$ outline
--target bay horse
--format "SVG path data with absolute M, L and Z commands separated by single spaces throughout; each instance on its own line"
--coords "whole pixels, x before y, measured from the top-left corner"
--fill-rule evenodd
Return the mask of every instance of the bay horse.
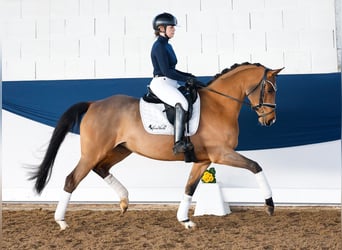
M 72 193 L 87 174 L 92 170 L 101 177 L 115 190 L 120 199 L 120 206 L 122 215 L 127 209 L 129 204 L 128 192 L 124 185 L 109 172 L 111 167 L 123 160 L 133 152 L 143 156 L 158 160 L 169 161 L 184 161 L 184 154 L 173 154 L 172 149 L 174 141 L 172 135 L 154 135 L 145 131 L 141 119 L 139 107 L 139 99 L 124 95 L 114 95 L 105 99 L 91 102 L 80 102 L 70 107 L 61 117 L 54 130 L 42 162 L 29 179 L 35 180 L 35 191 L 40 194 L 50 179 L 53 165 L 59 148 L 68 132 L 80 121 L 80 134 L 81 156 L 75 168 L 66 178 L 64 188 L 56 209 L 54 217 L 62 231 L 68 227 L 64 217 Z M 239 131 L 238 118 L 242 105 L 247 104 L 257 113 L 259 123 L 264 126 L 270 126 L 276 121 L 275 102 L 277 86 L 276 81 L 276 76 L 282 69 L 271 70 L 260 64 L 243 63 L 234 65 L 218 74 L 214 78 L 208 85 L 199 89 L 198 93 L 200 97 L 200 118 L 197 132 L 190 137 L 194 147 L 197 160 L 193 164 L 185 188 L 184 196 L 179 205 L 177 212 L 177 219 L 187 229 L 195 227 L 195 223 L 189 219 L 188 214 L 193 195 L 204 171 L 213 163 L 247 169 L 253 173 L 265 199 L 266 212 L 271 216 L 274 211 L 274 206 L 271 189 L 260 165 L 256 162 L 243 156 L 234 150 L 238 144 L 238 135 Z

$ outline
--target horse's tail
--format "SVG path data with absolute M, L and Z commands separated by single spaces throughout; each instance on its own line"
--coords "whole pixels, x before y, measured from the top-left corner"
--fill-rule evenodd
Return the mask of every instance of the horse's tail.
M 51 176 L 52 169 L 56 156 L 60 146 L 65 138 L 66 134 L 71 130 L 78 121 L 80 121 L 81 117 L 88 109 L 90 105 L 90 102 L 80 102 L 70 107 L 61 117 L 57 125 L 54 130 L 51 138 L 46 152 L 43 160 L 38 169 L 29 179 L 32 180 L 36 179 L 35 185 L 35 189 L 39 195 L 40 194 L 48 182 Z

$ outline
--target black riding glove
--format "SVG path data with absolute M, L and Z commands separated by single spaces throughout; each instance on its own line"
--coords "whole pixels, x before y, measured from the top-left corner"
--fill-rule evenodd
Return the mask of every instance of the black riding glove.
M 200 81 L 196 78 L 190 78 L 187 82 L 190 86 L 201 87 L 206 87 L 206 84 Z

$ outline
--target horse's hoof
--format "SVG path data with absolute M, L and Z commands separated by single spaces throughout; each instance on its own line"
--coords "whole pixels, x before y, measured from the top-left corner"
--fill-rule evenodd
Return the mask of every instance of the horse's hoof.
M 186 220 L 188 221 L 183 221 L 179 222 L 186 228 L 184 229 L 194 229 L 196 226 L 196 224 L 190 220 Z
M 63 220 L 59 220 L 55 222 L 60 226 L 60 230 L 62 231 L 66 229 L 68 227 L 69 227 L 67 223 Z
M 120 205 L 121 211 L 121 215 L 122 215 L 127 211 L 128 207 L 128 205 L 129 203 L 127 198 L 123 198 L 122 200 L 121 198 Z
M 271 216 L 274 214 L 274 203 L 272 197 L 269 198 L 265 200 L 266 213 Z
M 274 206 L 270 206 L 266 205 L 265 208 L 266 206 L 266 213 L 270 216 L 272 216 L 274 213 Z

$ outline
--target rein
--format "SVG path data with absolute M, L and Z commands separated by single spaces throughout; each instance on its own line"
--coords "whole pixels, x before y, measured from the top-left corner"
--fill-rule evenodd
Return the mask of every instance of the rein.
M 202 87 L 202 89 L 207 90 L 209 91 L 217 94 L 231 99 L 235 101 L 246 105 L 251 107 L 252 106 L 250 102 L 247 102 L 243 100 L 241 100 L 232 96 L 219 92 L 209 87 Z M 256 85 L 259 86 L 259 85 L 260 84 Z
M 264 114 L 260 116 L 265 116 L 273 112 L 274 112 L 275 108 L 276 108 L 276 104 L 266 103 L 263 102 L 265 91 L 265 87 L 266 83 L 272 84 L 271 85 L 275 91 L 277 90 L 275 84 L 268 80 L 267 79 L 267 72 L 270 70 L 266 68 L 264 72 L 263 78 L 260 81 L 248 94 L 246 94 L 247 97 L 257 90 L 259 86 L 261 86 L 261 90 L 259 100 L 259 104 L 258 104 L 254 106 L 249 102 L 244 101 L 234 97 L 220 92 L 213 89 L 209 87 L 202 87 L 202 89 L 207 90 L 209 91 L 225 97 L 250 107 L 254 110 L 256 111 L 260 108 L 264 106 L 268 107 L 273 108 L 273 110 L 265 114 Z

